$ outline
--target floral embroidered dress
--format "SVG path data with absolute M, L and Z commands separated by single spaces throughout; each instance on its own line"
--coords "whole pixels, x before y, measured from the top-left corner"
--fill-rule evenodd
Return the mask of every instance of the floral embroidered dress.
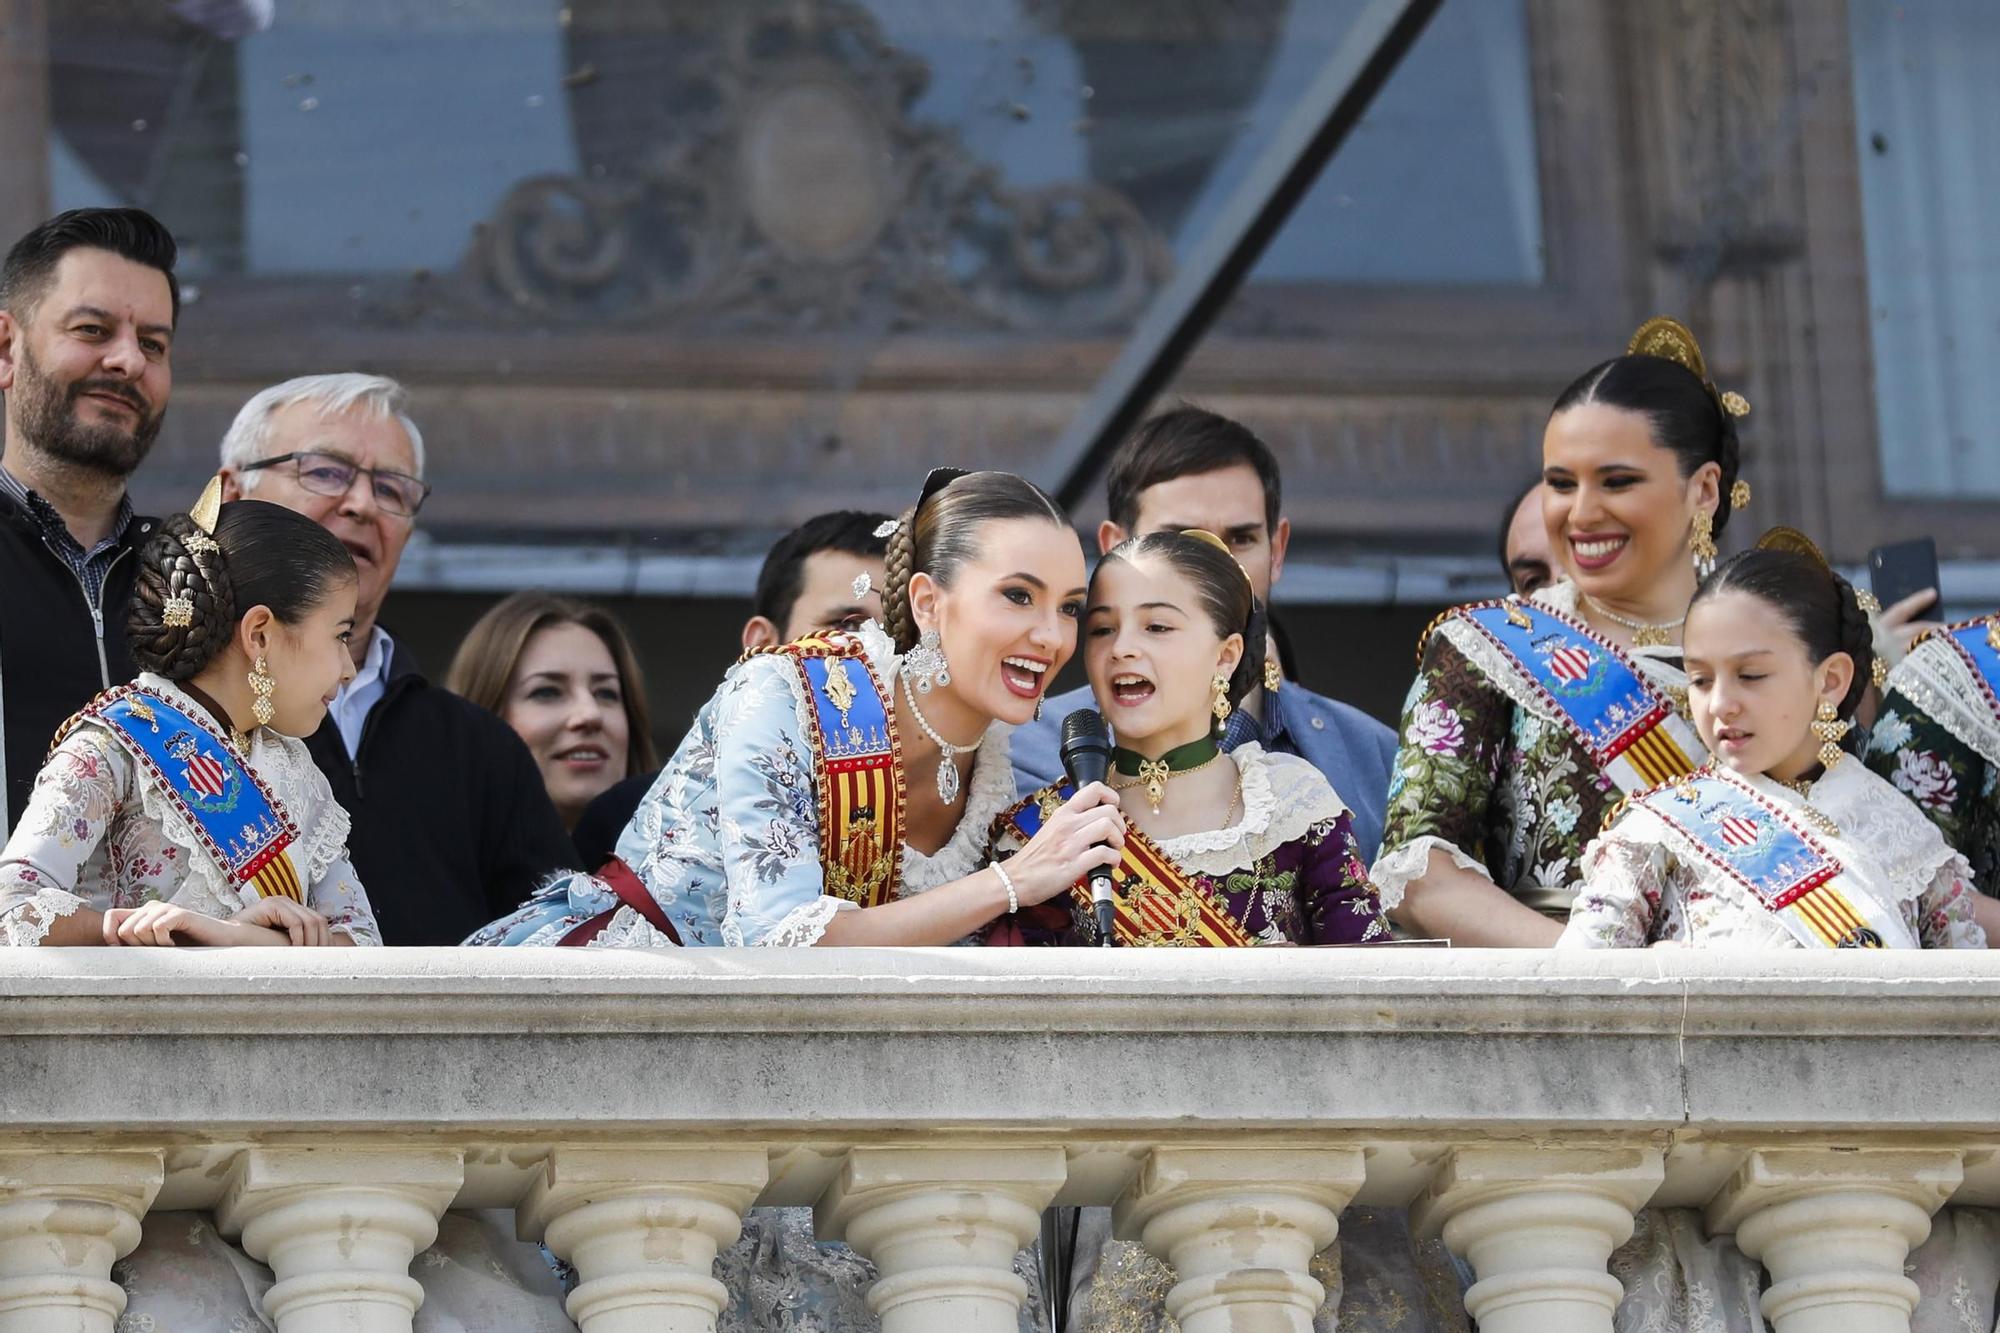
M 1744 883 L 1718 866 L 1701 846 L 1647 803 L 1634 803 L 1584 854 L 1584 880 L 1558 948 L 1642 947 L 1663 940 L 1716 949 L 1781 949 L 1806 947 Z M 1748 788 L 1786 811 L 1796 812 L 1797 821 L 1841 867 L 1837 882 L 1848 892 L 1887 906 L 1907 930 L 1905 938 L 1927 948 L 1984 948 L 1987 941 L 1972 915 L 1969 866 L 1909 800 L 1857 761 L 1841 761 L 1810 787 L 1807 797 L 1762 775 L 1742 778 Z
M 1242 816 L 1227 828 L 1163 839 L 1154 845 L 1187 878 L 1190 889 L 1218 905 L 1241 926 L 1251 943 L 1349 944 L 1387 938 L 1390 932 L 1357 847 L 1350 813 L 1319 770 L 1296 756 L 1269 753 L 1248 741 L 1229 754 L 1240 775 Z M 1018 914 L 1019 943 L 1096 946 L 1097 929 L 1090 907 L 1073 894 Z M 1004 817 L 995 824 L 992 856 L 1003 859 L 1025 847 L 1026 838 Z M 1154 944 L 1200 944 L 1200 939 L 1156 929 L 1136 942 Z M 1037 803 L 1061 800 L 1056 787 L 1045 787 L 1025 799 Z
M 231 883 L 172 798 L 100 721 L 78 721 L 52 751 L 37 779 L 27 808 L 0 856 L 0 944 L 39 945 L 57 920 L 87 906 L 98 911 L 164 901 L 220 920 L 232 917 L 260 898 L 254 886 Z M 345 850 L 350 821 L 302 742 L 261 727 L 251 735 L 246 759 L 299 830 L 289 853 L 297 868 L 307 905 L 362 946 L 382 943 L 370 905 Z M 135 682 L 198 720 L 208 716 L 203 705 L 163 677 L 142 673 Z
M 1443 850 L 1457 866 L 1485 876 L 1527 904 L 1556 917 L 1566 913 L 1580 873 L 1581 852 L 1623 792 L 1569 727 L 1495 647 L 1462 619 L 1444 618 L 1427 638 L 1419 671 L 1402 711 L 1402 743 L 1392 774 L 1383 848 L 1370 873 L 1388 910 L 1398 906 L 1409 883 L 1425 875 L 1432 850 Z M 1626 651 L 1623 656 L 1647 683 L 1682 708 L 1687 684 L 1676 646 Z M 1564 580 L 1537 592 L 1529 603 L 1575 617 L 1579 605 L 1576 586 Z
M 632 868 L 688 945 L 811 945 L 821 937 L 835 914 L 857 904 L 827 892 L 812 741 L 814 704 L 798 669 L 775 654 L 749 657 L 732 668 L 648 793 L 616 845 L 617 854 Z M 984 865 L 988 828 L 1014 798 L 1006 727 L 995 724 L 979 748 L 959 825 L 945 845 L 928 855 L 904 844 L 890 897 L 914 895 L 973 873 Z M 550 945 L 619 901 L 608 885 L 586 873 L 561 876 L 514 913 L 481 929 L 465 942 L 477 945 Z M 671 944 L 631 907 L 622 907 L 590 947 L 654 947 Z M 892 689 L 899 660 L 887 635 L 871 622 L 856 631 L 879 680 Z
M 1942 634 L 1934 633 L 1918 643 L 1891 673 L 1866 754 L 1867 765 L 1911 800 L 1970 864 L 1976 888 L 1990 896 L 2000 896 L 2000 713 L 1991 684 Z

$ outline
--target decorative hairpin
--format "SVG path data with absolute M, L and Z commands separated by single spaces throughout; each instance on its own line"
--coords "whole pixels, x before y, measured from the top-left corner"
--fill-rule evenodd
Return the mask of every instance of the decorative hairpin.
M 1722 410 L 1733 417 L 1742 418 L 1750 413 L 1751 405 L 1739 392 L 1719 390 L 1710 379 L 1703 354 L 1691 331 L 1681 322 L 1670 317 L 1660 316 L 1647 320 L 1633 336 L 1628 345 L 1627 354 L 1653 356 L 1669 360 L 1692 372 L 1716 399 Z
M 1803 556 L 1811 560 L 1825 570 L 1831 573 L 1831 566 L 1817 544 L 1803 533 L 1792 527 L 1780 525 L 1769 529 L 1754 543 L 1757 549 L 1782 551 Z
M 1730 503 L 1732 512 L 1739 511 L 1745 508 L 1749 505 L 1752 495 L 1750 483 L 1739 479 L 1732 486 L 1730 492 Z
M 221 503 L 221 477 L 218 473 L 209 482 L 188 514 L 197 531 L 186 536 L 183 545 L 192 552 L 214 554 L 221 549 L 212 537 L 218 522 Z
M 873 587 L 871 574 L 867 571 L 863 571 L 855 577 L 850 586 L 853 597 L 857 600 L 864 598 L 869 594 Z
M 891 517 L 876 526 L 871 532 L 874 537 L 880 539 L 886 539 L 896 534 L 902 526 L 902 519 L 898 517 Z

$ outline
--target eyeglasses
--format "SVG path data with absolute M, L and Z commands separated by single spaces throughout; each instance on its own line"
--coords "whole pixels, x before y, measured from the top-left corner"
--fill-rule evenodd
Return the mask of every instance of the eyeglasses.
M 245 465 L 239 471 L 254 471 L 292 463 L 299 486 L 310 492 L 325 496 L 345 496 L 358 475 L 368 475 L 375 502 L 386 512 L 403 517 L 414 517 L 432 490 L 430 485 L 418 478 L 395 471 L 363 468 L 339 455 L 308 451 L 284 454 Z

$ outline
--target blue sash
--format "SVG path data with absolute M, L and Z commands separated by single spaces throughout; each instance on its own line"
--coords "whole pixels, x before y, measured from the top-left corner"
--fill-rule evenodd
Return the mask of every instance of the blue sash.
M 905 790 L 896 733 L 887 698 L 857 639 L 849 635 L 815 635 L 768 651 L 791 659 L 800 671 L 813 707 L 811 740 L 818 788 L 824 892 L 868 908 L 892 900 L 899 886 Z
M 1665 696 L 1646 680 L 1619 649 L 1580 623 L 1541 604 L 1511 599 L 1460 607 L 1455 614 L 1473 626 L 1501 652 L 1553 714 L 1562 721 L 1599 766 L 1630 792 L 1669 782 L 1695 768 L 1690 754 L 1702 751 Z
M 1711 864 L 1748 891 L 1808 947 L 1884 947 L 1883 931 L 1889 923 L 1871 921 L 1865 905 L 1857 905 L 1834 883 L 1844 867 L 1797 822 L 1793 812 L 1757 792 L 1728 770 L 1706 769 L 1639 798 L 1640 803 L 1685 838 Z
M 253 885 L 261 896 L 284 896 L 303 903 L 305 894 L 287 848 L 298 838 L 297 829 L 259 774 L 239 759 L 234 747 L 206 718 L 193 715 L 153 691 L 127 685 L 103 693 L 74 718 L 97 720 L 122 744 L 187 822 L 232 887 Z
M 1992 618 L 1982 618 L 1951 629 L 1946 636 L 1948 641 L 1968 663 L 1990 708 L 2000 719 L 2000 641 L 2000 615 Z

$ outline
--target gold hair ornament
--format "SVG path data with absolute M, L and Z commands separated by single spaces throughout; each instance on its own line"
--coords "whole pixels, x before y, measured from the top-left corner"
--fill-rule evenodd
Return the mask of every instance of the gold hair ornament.
M 197 531 L 188 535 L 182 544 L 191 552 L 213 554 L 219 552 L 221 548 L 212 538 L 219 519 L 219 513 L 222 502 L 222 477 L 218 474 L 212 477 L 196 502 L 187 513 Z
M 1751 406 L 1744 396 L 1734 391 L 1720 391 L 1711 380 L 1699 345 L 1686 325 L 1670 317 L 1660 316 L 1648 320 L 1637 330 L 1628 344 L 1627 354 L 1653 356 L 1672 361 L 1693 373 L 1716 400 L 1720 408 L 1731 417 L 1740 418 L 1750 414 Z
M 1796 528 L 1781 525 L 1773 527 L 1764 533 L 1755 544 L 1757 549 L 1782 551 L 1806 557 L 1827 572 L 1832 573 L 1830 564 L 1816 543 Z

